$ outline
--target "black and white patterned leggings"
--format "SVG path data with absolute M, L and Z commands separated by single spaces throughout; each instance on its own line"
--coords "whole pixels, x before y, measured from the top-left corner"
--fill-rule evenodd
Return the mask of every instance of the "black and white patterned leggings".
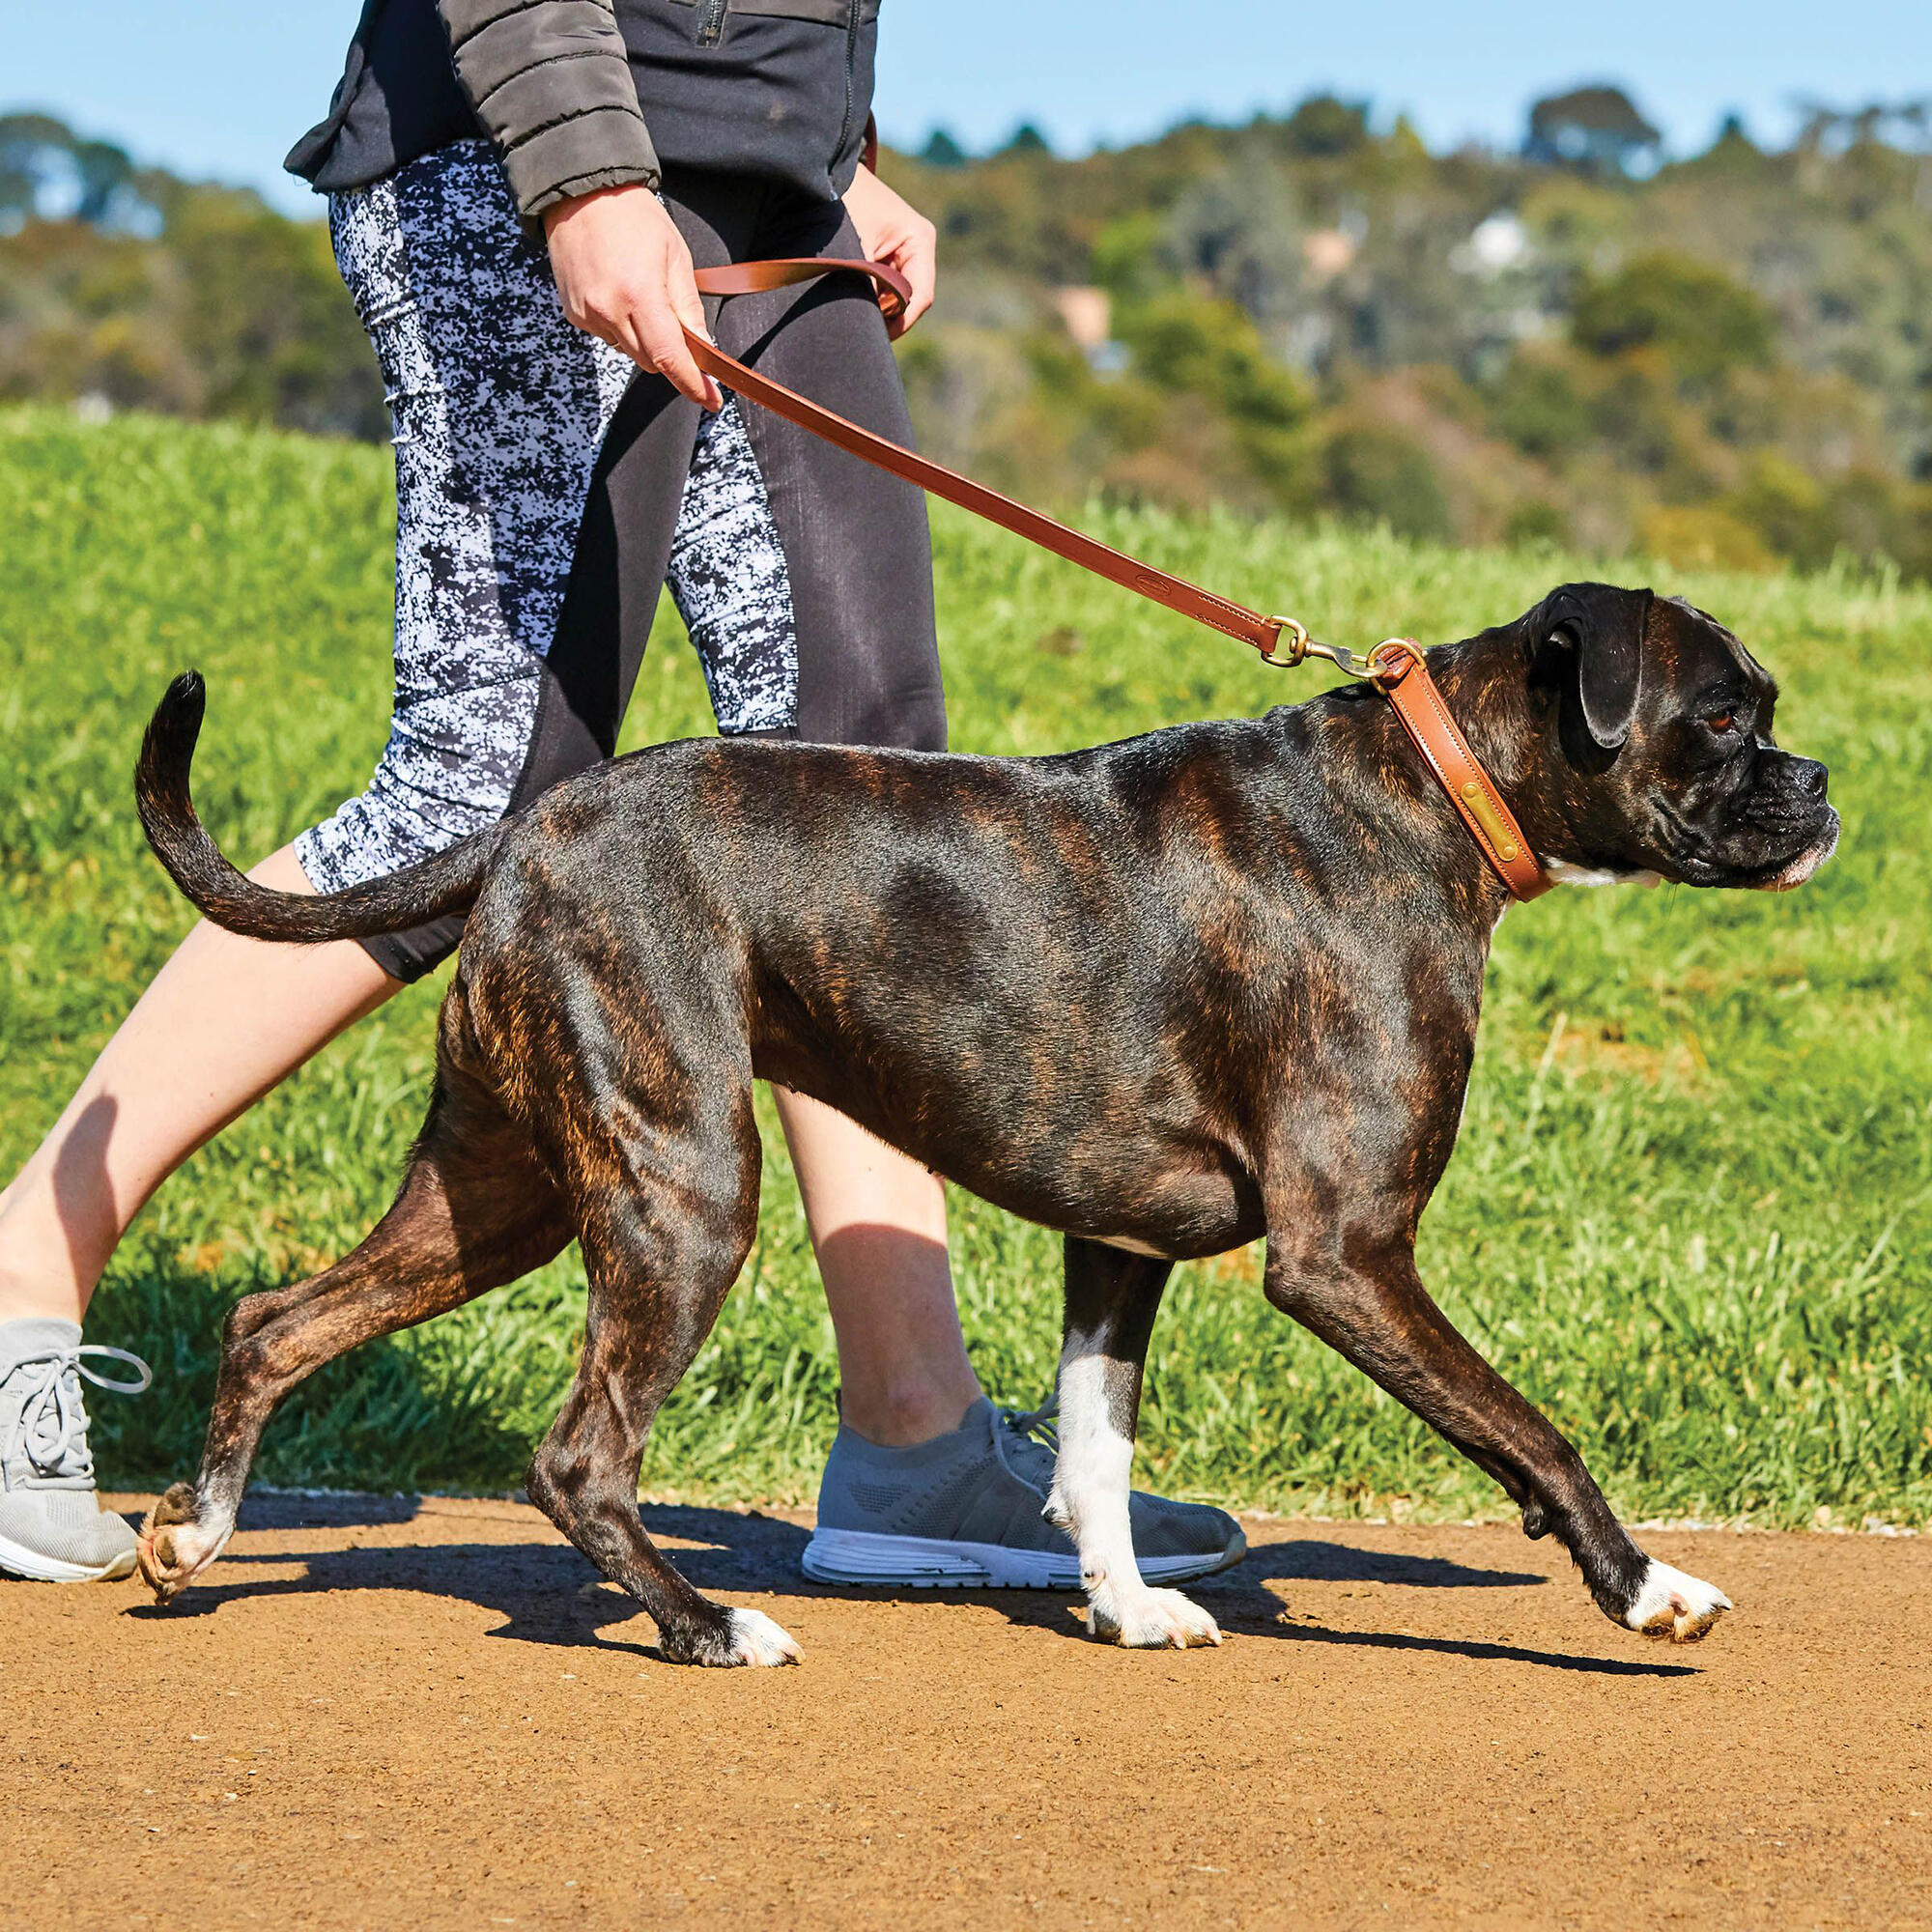
M 720 730 L 939 749 L 945 742 L 924 503 L 916 490 L 733 398 L 713 417 L 563 319 L 544 251 L 524 234 L 497 159 L 484 142 L 460 142 L 329 202 L 336 260 L 380 359 L 394 419 L 398 505 L 394 713 L 389 740 L 367 788 L 296 841 L 309 882 L 327 892 L 391 871 L 468 836 L 611 751 L 667 580 L 699 654 Z M 710 309 L 723 347 L 895 440 L 911 441 L 895 366 L 871 292 L 856 277 L 842 276 Z M 700 267 L 763 256 L 859 252 L 840 209 L 738 177 L 668 175 L 664 197 Z M 413 980 L 454 949 L 460 920 L 368 942 L 385 971 Z

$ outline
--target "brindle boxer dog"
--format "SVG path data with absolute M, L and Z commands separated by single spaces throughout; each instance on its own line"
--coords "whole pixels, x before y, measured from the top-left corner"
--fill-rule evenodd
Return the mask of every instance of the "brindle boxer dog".
M 529 1466 L 528 1492 L 566 1535 L 656 1619 L 668 1658 L 720 1665 L 795 1661 L 793 1641 L 766 1616 L 706 1600 L 651 1545 L 636 1506 L 641 1450 L 655 1412 L 694 1360 L 754 1240 L 760 1169 L 753 1079 L 810 1094 L 969 1190 L 1066 1236 L 1060 1453 L 1049 1513 L 1077 1542 L 1092 1633 L 1135 1647 L 1217 1642 L 1214 1621 L 1179 1593 L 1143 1584 L 1129 1538 L 1128 1475 L 1146 1347 L 1171 1265 L 1266 1236 L 1264 1293 L 1486 1468 L 1520 1507 L 1526 1534 L 1560 1538 L 1605 1614 L 1634 1630 L 1696 1638 L 1730 1605 L 1719 1589 L 1645 1557 L 1565 1438 L 1459 1335 L 1427 1293 L 1412 1259 L 1418 1222 L 1455 1145 L 1502 887 L 1378 693 L 1346 687 L 1255 720 L 1192 724 L 1070 755 L 1004 760 L 754 741 L 654 747 L 559 784 L 517 818 L 410 870 L 327 897 L 284 896 L 250 884 L 223 859 L 193 814 L 186 782 L 205 700 L 193 674 L 174 684 L 149 727 L 137 785 L 148 836 L 183 893 L 230 930 L 302 944 L 376 934 L 469 909 L 460 964 L 440 1014 L 436 1090 L 395 1204 L 358 1249 L 307 1282 L 244 1298 L 230 1316 L 200 1478 L 168 1491 L 143 1526 L 142 1570 L 165 1603 L 223 1548 L 263 1425 L 293 1386 L 355 1345 L 441 1314 L 581 1243 L 588 1276 L 586 1338 L 573 1389 Z M 1429 668 L 1545 864 L 1560 877 L 1788 890 L 1807 878 L 1836 843 L 1825 768 L 1773 745 L 1774 682 L 1730 632 L 1680 600 L 1577 583 L 1512 623 L 1429 652 Z

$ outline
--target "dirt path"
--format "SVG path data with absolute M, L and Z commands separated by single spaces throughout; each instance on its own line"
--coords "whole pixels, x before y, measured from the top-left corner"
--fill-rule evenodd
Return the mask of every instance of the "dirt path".
M 1248 1562 L 1203 1592 L 1231 1635 L 1219 1651 L 1131 1655 L 1086 1642 L 1061 1597 L 835 1597 L 799 1582 L 792 1521 L 666 1507 L 646 1514 L 701 1585 L 777 1614 L 808 1653 L 804 1669 L 721 1673 L 668 1667 L 651 1654 L 652 1629 L 527 1507 L 493 1502 L 260 1498 L 211 1581 L 160 1614 L 133 1584 L 70 1590 L 0 1585 L 0 1705 L 5 1723 L 0 1918 L 6 1925 L 648 1926 L 1932 1926 L 1932 1540 L 1658 1534 L 1656 1552 L 1724 1585 L 1742 1607 L 1705 1645 L 1682 1651 L 1621 1635 L 1599 1617 L 1558 1557 L 1509 1530 L 1256 1522 Z

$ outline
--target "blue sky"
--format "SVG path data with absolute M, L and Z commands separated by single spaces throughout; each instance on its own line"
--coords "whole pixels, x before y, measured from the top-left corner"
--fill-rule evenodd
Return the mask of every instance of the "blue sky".
M 1517 0 L 1349 0 L 1313 7 L 1266 0 L 883 0 L 878 107 L 888 138 L 913 143 L 943 122 L 971 148 L 996 144 L 1021 120 L 1033 120 L 1063 151 L 1139 138 L 1193 112 L 1227 120 L 1287 105 L 1318 87 L 1373 99 L 1383 121 L 1406 110 L 1435 146 L 1472 136 L 1513 143 L 1530 99 L 1562 84 L 1605 77 L 1623 80 L 1679 151 L 1702 145 L 1724 111 L 1738 108 L 1761 138 L 1784 138 L 1801 94 L 1845 104 L 1932 93 L 1932 11 L 1923 0 L 1624 0 L 1582 8 Z M 185 173 L 251 184 L 295 213 L 314 208 L 312 196 L 278 173 L 281 155 L 325 107 L 358 4 L 345 0 L 0 0 L 0 106 L 38 106 Z

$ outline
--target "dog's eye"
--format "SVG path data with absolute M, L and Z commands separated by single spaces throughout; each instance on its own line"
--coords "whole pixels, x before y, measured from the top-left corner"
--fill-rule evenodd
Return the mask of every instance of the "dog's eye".
M 1719 735 L 1727 734 L 1736 723 L 1736 713 L 1726 711 L 1708 718 L 1704 721 L 1708 728 L 1714 733 Z

